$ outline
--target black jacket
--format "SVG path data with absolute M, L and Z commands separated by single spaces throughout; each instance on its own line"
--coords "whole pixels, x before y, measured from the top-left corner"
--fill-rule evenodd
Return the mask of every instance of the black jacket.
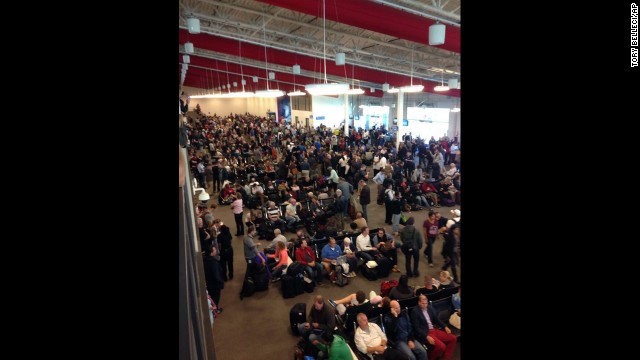
M 367 184 L 362 189 L 360 193 L 360 204 L 365 205 L 371 204 L 370 203 L 371 201 L 370 190 Z
M 428 324 L 421 310 L 419 305 L 410 310 L 410 316 L 413 333 L 413 336 L 419 341 L 423 343 L 427 343 L 426 337 L 428 333 Z M 445 326 L 434 313 L 433 308 L 429 305 L 427 305 L 427 311 L 432 324 L 436 328 L 444 328 Z

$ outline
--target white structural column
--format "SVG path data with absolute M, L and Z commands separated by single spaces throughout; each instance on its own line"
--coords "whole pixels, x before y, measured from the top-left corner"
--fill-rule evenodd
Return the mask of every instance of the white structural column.
M 344 94 L 344 132 L 345 136 L 349 136 L 348 129 L 349 129 L 349 125 L 348 123 L 349 119 L 348 108 L 349 110 L 348 101 L 348 94 Z
M 404 133 L 404 129 L 402 125 L 402 121 L 404 117 L 404 92 L 399 90 L 396 107 L 397 115 L 396 113 L 397 121 L 397 126 L 398 130 L 396 133 L 396 151 L 399 147 L 401 137 Z

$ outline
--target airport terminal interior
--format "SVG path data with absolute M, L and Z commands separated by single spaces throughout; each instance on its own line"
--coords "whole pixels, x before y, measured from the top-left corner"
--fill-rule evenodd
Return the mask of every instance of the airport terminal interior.
M 461 213 L 460 1 L 296 0 L 180 0 L 179 28 L 180 244 L 180 359 L 338 359 L 337 354 L 321 352 L 292 328 L 292 310 L 298 303 L 305 303 L 307 318 L 319 294 L 335 320 L 331 333 L 344 337 L 354 359 L 412 358 L 361 351 L 356 343 L 356 308 L 388 334 L 396 333 L 383 325 L 398 298 L 402 318 L 420 306 L 416 292 L 429 283 L 429 307 L 438 319 L 432 325 L 438 331 L 434 345 L 424 344 L 429 360 L 461 359 L 460 293 L 461 277 L 460 241 Z M 355 259 L 345 255 L 325 267 L 297 266 L 310 262 L 309 251 L 322 264 L 321 256 L 331 237 L 342 248 L 346 239 L 351 242 Z M 402 239 L 410 243 L 422 239 L 417 269 L 407 269 Z M 335 302 L 359 291 L 365 292 L 367 305 L 340 306 Z M 403 282 L 407 274 L 411 296 L 400 296 L 397 288 L 386 294 L 389 279 Z M 388 241 L 395 240 L 394 249 L 376 247 L 374 236 L 383 228 Z M 284 249 L 276 247 L 274 237 L 285 240 Z M 367 239 L 376 250 L 360 249 Z M 251 227 L 257 232 L 253 238 L 247 238 Z M 365 216 L 361 204 L 369 200 Z M 424 252 L 430 242 L 431 258 Z M 390 348 L 399 349 L 392 340 Z

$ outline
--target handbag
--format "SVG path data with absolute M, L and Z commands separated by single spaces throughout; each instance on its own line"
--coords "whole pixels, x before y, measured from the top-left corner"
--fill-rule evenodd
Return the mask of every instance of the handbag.
M 461 317 L 458 315 L 459 314 L 454 312 L 450 317 L 449 320 L 449 324 L 454 327 L 458 329 L 461 329 Z

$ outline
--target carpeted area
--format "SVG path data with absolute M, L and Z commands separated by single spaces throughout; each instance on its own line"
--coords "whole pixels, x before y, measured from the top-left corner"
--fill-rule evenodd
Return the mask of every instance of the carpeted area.
M 267 359 L 292 359 L 293 349 L 299 339 L 291 333 L 289 322 L 289 312 L 295 303 L 303 302 L 307 304 L 307 312 L 316 294 L 321 294 L 326 298 L 338 299 L 358 290 L 380 292 L 380 283 L 385 280 L 396 279 L 404 272 L 405 262 L 403 254 L 399 251 L 398 267 L 402 273 L 390 273 L 389 277 L 370 282 L 359 273 L 357 277 L 349 279 L 349 285 L 340 288 L 326 280 L 324 287 L 316 287 L 314 293 L 305 293 L 289 299 L 283 299 L 280 289 L 280 282 L 270 283 L 268 291 L 259 292 L 241 301 L 239 295 L 246 267 L 243 252 L 242 237 L 234 237 L 233 242 L 235 256 L 234 261 L 235 278 L 225 283 L 219 306 L 224 309 L 215 322 L 213 329 L 215 347 L 218 360 L 246 360 L 258 358 Z M 409 283 L 413 286 L 423 286 L 423 275 L 429 275 L 436 278 L 444 261 L 440 253 L 443 240 L 440 236 L 434 245 L 434 267 L 429 267 L 425 256 L 421 254 L 420 265 L 420 277 L 411 278 Z M 385 207 L 375 203 L 375 196 L 372 190 L 372 202 L 368 207 L 369 218 L 368 227 L 375 228 L 384 225 L 389 234 L 392 226 L 384 224 Z M 220 218 L 235 234 L 235 224 L 233 215 L 229 206 L 219 206 L 215 213 L 215 218 Z M 405 214 L 414 217 L 416 228 L 420 229 L 427 216 L 428 209 Z M 450 211 L 453 207 L 433 208 L 439 211 L 443 217 L 449 218 L 453 217 Z M 460 360 L 459 344 L 451 359 Z M 287 239 L 295 237 L 294 233 L 286 233 Z M 369 182 L 370 188 L 375 189 L 375 184 Z M 269 241 L 260 240 L 264 245 Z

